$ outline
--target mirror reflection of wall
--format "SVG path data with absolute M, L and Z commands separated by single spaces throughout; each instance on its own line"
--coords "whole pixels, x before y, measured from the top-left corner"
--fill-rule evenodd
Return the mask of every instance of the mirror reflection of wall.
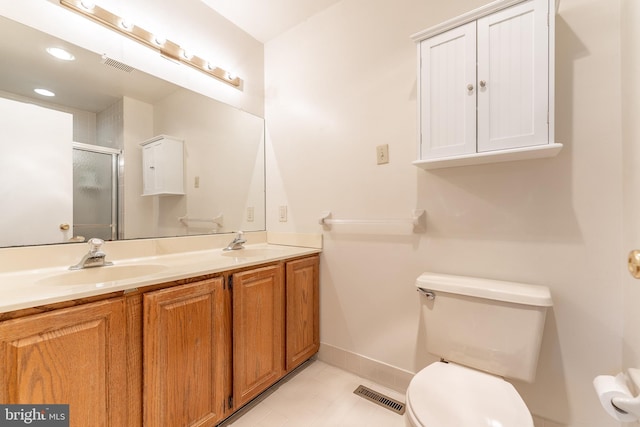
M 112 234 L 114 238 L 141 238 L 175 236 L 242 230 L 257 231 L 265 229 L 264 126 L 263 119 L 133 69 L 107 65 L 105 58 L 5 18 L 0 18 L 0 31 L 12 37 L 0 37 L 0 50 L 11 66 L 0 69 L 0 113 L 6 117 L 6 111 L 15 110 L 8 102 L 66 115 L 70 122 L 66 135 L 54 137 L 52 131 L 34 138 L 52 150 L 54 139 L 62 138 L 66 148 L 54 155 L 66 162 L 39 162 L 37 158 L 54 156 L 53 152 L 28 156 L 24 151 L 13 155 L 15 165 L 28 163 L 35 172 L 32 180 L 41 182 L 51 164 L 71 177 L 74 167 L 76 184 L 75 197 L 70 185 L 65 184 L 67 213 L 54 216 L 48 210 L 33 209 L 14 195 L 35 192 L 32 187 L 14 186 L 12 199 L 4 183 L 1 188 L 3 200 L 13 200 L 5 221 L 0 226 L 0 236 L 6 236 L 9 228 L 22 238 L 0 238 L 0 247 L 73 241 Z M 142 151 L 140 143 L 160 134 L 172 135 L 184 140 L 185 196 L 142 196 Z M 94 148 L 119 155 L 113 179 L 99 175 L 85 164 L 71 165 L 73 158 L 72 146 L 87 144 L 84 153 Z M 44 48 L 49 45 L 62 46 L 72 51 L 77 60 L 63 64 L 46 55 Z M 26 211 L 33 217 L 29 222 L 45 223 L 44 216 L 51 218 L 49 237 L 36 237 L 26 232 L 30 225 L 24 220 Z M 34 81 L 45 82 L 59 89 L 61 96 L 45 99 L 32 93 Z M 112 185 L 111 206 L 98 207 L 95 190 L 99 187 L 108 194 Z M 41 125 L 32 114 L 12 120 L 26 128 L 40 129 Z M 23 146 L 19 135 L 24 131 L 16 130 L 12 138 L 3 138 L 2 145 Z M 193 218 L 212 218 L 221 216 L 220 225 L 214 223 L 179 221 L 185 216 Z M 17 49 L 10 41 L 18 38 L 33 46 L 33 49 Z M 71 224 L 70 230 L 62 230 L 60 225 Z M 93 190 L 88 183 L 95 180 Z M 107 223 L 107 227 L 92 227 Z

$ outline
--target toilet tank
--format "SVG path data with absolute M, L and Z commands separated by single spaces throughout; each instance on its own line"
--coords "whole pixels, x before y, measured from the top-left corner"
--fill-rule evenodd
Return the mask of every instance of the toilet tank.
M 534 382 L 547 308 L 553 306 L 549 289 L 543 286 L 433 273 L 423 273 L 415 283 L 422 295 L 422 320 L 426 337 L 427 351 L 446 360 L 504 377 Z

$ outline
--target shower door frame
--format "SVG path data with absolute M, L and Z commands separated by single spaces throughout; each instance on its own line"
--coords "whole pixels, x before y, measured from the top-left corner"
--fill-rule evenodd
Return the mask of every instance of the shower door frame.
M 71 148 L 94 153 L 110 155 L 111 156 L 112 188 L 112 193 L 111 198 L 112 202 L 111 207 L 111 222 L 110 226 L 111 232 L 111 240 L 114 241 L 119 239 L 118 231 L 120 227 L 119 202 L 118 180 L 119 174 L 119 160 L 123 150 L 95 145 L 76 142 L 73 142 Z M 99 225 L 97 224 L 83 224 L 86 225 Z M 75 222 L 72 226 L 75 227 Z

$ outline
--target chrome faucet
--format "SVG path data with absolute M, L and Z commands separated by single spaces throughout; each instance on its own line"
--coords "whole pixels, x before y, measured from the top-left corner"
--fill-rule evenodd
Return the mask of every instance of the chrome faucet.
M 88 242 L 90 249 L 88 253 L 84 255 L 78 264 L 69 267 L 69 270 L 78 270 L 86 268 L 105 266 L 113 265 L 113 263 L 105 260 L 106 253 L 102 251 L 103 240 L 98 238 L 91 238 Z
M 236 237 L 228 244 L 229 245 L 222 250 L 226 251 L 243 249 L 243 245 L 246 243 L 246 239 L 244 239 L 242 231 L 238 231 Z

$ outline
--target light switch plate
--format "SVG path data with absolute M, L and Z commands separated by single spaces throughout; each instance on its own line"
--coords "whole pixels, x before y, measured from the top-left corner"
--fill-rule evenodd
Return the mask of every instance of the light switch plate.
M 383 144 L 385 145 L 380 145 L 376 147 L 377 164 L 380 165 L 389 163 L 389 157 L 388 144 Z

